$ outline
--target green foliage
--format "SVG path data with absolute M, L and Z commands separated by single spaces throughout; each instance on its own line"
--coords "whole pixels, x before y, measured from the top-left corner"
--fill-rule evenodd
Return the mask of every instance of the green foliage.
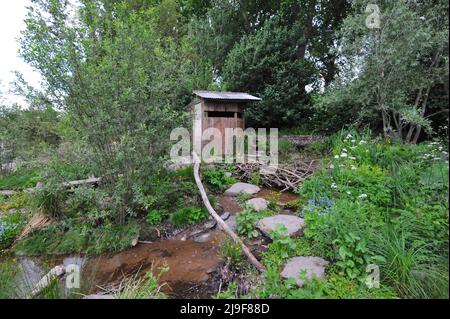
M 159 283 L 162 276 L 169 271 L 169 267 L 165 265 L 159 269 L 158 273 L 155 274 L 155 270 L 153 268 L 149 271 L 143 276 L 140 276 L 138 273 L 131 277 L 125 279 L 121 281 L 118 287 L 111 291 L 106 292 L 113 294 L 115 299 L 164 299 L 168 297 L 160 290 L 166 283 L 161 284 Z
M 416 225 L 406 224 L 400 226 L 387 228 L 381 233 L 377 235 L 371 245 L 371 249 L 376 253 L 383 257 L 384 262 L 379 263 L 383 281 L 396 289 L 400 296 L 407 298 L 448 298 L 448 259 L 446 263 L 443 258 L 448 258 L 448 234 L 447 237 L 447 257 L 441 256 L 438 254 L 430 254 L 430 246 L 425 239 L 420 233 L 406 234 L 405 231 L 421 230 Z M 414 236 L 416 240 L 411 240 L 411 236 Z
M 416 143 L 422 131 L 432 134 L 431 118 L 425 115 L 432 109 L 431 113 L 438 112 L 447 107 L 439 103 L 433 103 L 429 100 L 439 100 L 438 96 L 442 97 L 442 87 L 448 86 L 448 66 L 445 46 L 448 36 L 448 16 L 440 13 L 448 9 L 448 1 L 438 1 L 431 3 L 414 3 L 407 1 L 379 1 L 379 28 L 368 28 L 365 23 L 368 16 L 366 9 L 367 5 L 372 4 L 369 0 L 352 1 L 352 13 L 345 19 L 339 36 L 340 50 L 345 61 L 340 77 L 323 95 L 316 99 L 315 106 L 326 115 L 330 114 L 330 122 L 326 125 L 340 128 L 344 123 L 356 126 L 381 124 L 384 136 L 403 141 Z M 448 113 L 442 112 L 443 117 L 448 118 Z
M 352 233 L 344 234 L 343 238 L 336 239 L 333 244 L 339 247 L 338 251 L 339 255 L 339 261 L 335 263 L 337 267 L 351 279 L 362 279 L 361 276 L 365 275 L 365 266 L 369 264 L 373 258 L 368 255 L 369 252 L 366 245 L 365 241 Z
M 238 214 L 236 219 L 237 225 L 237 230 L 238 234 L 247 238 L 252 239 L 261 236 L 259 232 L 255 227 L 255 223 L 260 219 L 272 215 L 270 211 L 257 212 L 248 207 L 246 207 L 242 212 Z
M 203 208 L 194 207 L 193 205 L 189 207 L 183 207 L 178 209 L 171 214 L 169 219 L 170 223 L 177 227 L 181 227 L 197 223 L 206 219 L 207 219 L 208 215 L 207 211 Z
M 41 210 L 43 213 L 53 217 L 60 217 L 64 215 L 63 206 L 67 197 L 67 189 L 60 180 L 53 178 L 49 178 L 43 186 L 37 189 L 34 196 L 33 200 L 37 208 Z
M 6 249 L 13 243 L 16 238 L 21 232 L 27 220 L 26 216 L 23 212 L 17 211 L 3 214 L 0 213 L 0 250 Z
M 3 144 L 0 148 L 0 164 L 8 163 L 11 161 L 31 161 L 39 159 L 48 151 L 53 151 L 58 145 L 61 138 L 58 131 L 59 115 L 52 107 L 45 103 L 30 103 L 26 109 L 21 109 L 20 105 L 5 106 L 0 102 L 0 140 Z M 3 185 L 0 178 L 0 189 L 3 187 L 16 187 L 23 188 L 35 186 L 37 174 L 33 169 L 26 169 L 19 172 L 15 172 L 11 178 L 5 181 Z M 9 172 L 4 172 L 2 165 L 0 165 L 0 176 Z
M 367 132 L 363 134 L 341 132 L 330 139 L 333 157 L 327 167 L 315 173 L 313 177 L 305 182 L 299 190 L 305 201 L 301 214 L 305 217 L 308 226 L 305 231 L 305 236 L 312 249 L 321 256 L 335 262 L 334 267 L 351 280 L 363 281 L 367 264 L 375 264 L 380 266 L 382 285 L 388 285 L 394 288 L 399 296 L 409 298 L 446 298 L 448 294 L 448 275 L 444 275 L 448 269 L 448 164 L 445 160 L 447 150 L 436 142 L 419 145 L 405 145 L 372 139 Z
M 262 183 L 262 178 L 259 172 L 257 171 L 255 171 L 251 173 L 249 179 L 249 183 L 250 183 L 254 185 L 260 186 Z
M 206 169 L 202 170 L 202 176 L 207 184 L 213 188 L 213 190 L 218 191 L 222 191 L 228 187 L 232 184 L 236 183 L 236 179 L 232 177 L 227 175 L 227 171 L 225 169 L 221 168 L 216 168 L 212 169 Z
M 19 267 L 16 259 L 11 258 L 8 256 L 1 255 L 0 268 L 0 299 L 11 299 L 17 297 L 15 289 L 16 287 L 16 281 L 18 277 L 21 273 L 21 268 Z
M 224 69 L 224 78 L 230 90 L 239 90 L 254 93 L 263 100 L 250 106 L 246 110 L 246 116 L 253 124 L 273 127 L 294 122 L 308 116 L 307 97 L 305 86 L 313 81 L 314 71 L 311 62 L 307 61 L 302 54 L 297 41 L 301 36 L 300 21 L 289 26 L 279 25 L 277 18 L 267 21 L 260 30 L 252 34 L 244 36 L 241 40 L 230 52 L 227 58 Z M 306 43 L 302 42 L 301 47 Z
M 22 168 L 10 174 L 4 175 L 0 175 L 0 189 L 9 190 L 30 188 L 35 187 L 40 178 L 40 171 L 38 168 L 30 169 Z
M 149 212 L 146 217 L 146 221 L 151 225 L 157 225 L 161 223 L 168 215 L 168 212 L 164 210 L 153 210 Z
M 229 266 L 232 270 L 236 270 L 241 268 L 245 266 L 245 258 L 242 251 L 241 247 L 232 241 L 228 239 L 220 246 L 220 250 L 219 252 L 222 259 L 227 261 L 227 262 Z
M 293 152 L 295 152 L 296 148 L 295 144 L 294 144 L 288 140 L 281 138 L 278 142 L 278 149 L 279 155 L 281 158 L 282 159 L 288 159 Z
M 289 235 L 288 229 L 284 226 L 285 225 L 280 224 L 276 225 L 275 230 L 271 233 L 271 237 L 273 241 L 272 245 L 275 246 L 279 246 L 277 247 L 282 253 L 281 258 L 285 259 L 286 258 L 295 251 L 297 247 L 295 242 Z
M 96 211 L 101 206 L 101 202 L 106 200 L 106 194 L 100 190 L 87 186 L 82 186 L 74 189 L 70 195 L 67 201 L 65 210 L 65 214 L 69 216 L 85 216 L 85 214 Z
M 131 247 L 132 240 L 138 237 L 139 231 L 138 225 L 134 223 L 130 223 L 125 225 L 109 224 L 105 224 L 94 228 L 88 224 L 79 224 L 69 221 L 53 224 L 44 229 L 33 232 L 29 237 L 23 240 L 14 248 L 14 252 L 20 255 L 56 255 L 72 253 L 84 253 L 90 255 L 96 255 L 105 252 L 116 252 Z

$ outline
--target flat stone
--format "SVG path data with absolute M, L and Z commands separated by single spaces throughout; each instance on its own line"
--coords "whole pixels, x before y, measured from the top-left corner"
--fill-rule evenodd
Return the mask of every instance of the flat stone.
M 234 184 L 231 187 L 226 190 L 224 194 L 228 196 L 236 196 L 240 194 L 250 194 L 252 195 L 258 193 L 261 189 L 257 186 L 252 184 L 239 182 Z
M 270 236 L 272 232 L 276 229 L 277 225 L 280 224 L 284 225 L 287 228 L 289 237 L 295 236 L 299 236 L 303 235 L 303 230 L 305 226 L 305 220 L 296 216 L 290 215 L 285 215 L 279 214 L 281 215 L 277 215 L 268 217 L 262 219 L 257 222 L 257 228 L 266 235 Z
M 306 273 L 304 279 L 311 279 L 314 277 L 321 279 L 325 277 L 325 268 L 328 266 L 329 262 L 319 257 L 313 257 L 310 256 L 306 257 L 294 257 L 288 260 L 283 269 L 280 275 L 284 278 L 293 278 L 296 282 L 299 287 L 303 287 L 304 281 L 300 277 L 302 273 Z
M 225 222 L 232 231 L 236 231 L 237 228 L 236 217 L 235 215 L 231 215 Z M 219 225 L 218 224 L 218 229 L 221 230 L 223 230 L 223 228 Z
M 221 216 L 220 214 L 220 218 L 225 221 L 226 220 L 230 217 L 230 213 L 228 212 L 224 212 Z
M 196 242 L 206 242 L 211 239 L 212 235 L 212 233 L 210 232 L 206 233 L 205 233 L 195 237 L 193 240 Z
M 252 209 L 256 211 L 262 211 L 267 209 L 268 207 L 268 201 L 263 198 L 253 198 L 246 201 Z
M 217 223 L 216 222 L 215 220 L 210 220 L 212 221 L 209 221 L 204 224 L 204 228 L 209 229 L 211 229 L 215 227 Z

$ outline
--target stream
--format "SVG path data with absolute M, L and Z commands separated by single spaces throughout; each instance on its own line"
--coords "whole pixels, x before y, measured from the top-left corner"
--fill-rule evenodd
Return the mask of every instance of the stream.
M 79 293 L 86 295 L 100 293 L 107 287 L 116 287 L 125 276 L 142 275 L 152 270 L 156 276 L 160 267 L 168 266 L 170 270 L 161 276 L 160 282 L 165 284 L 161 290 L 171 298 L 208 298 L 218 292 L 221 284 L 220 279 L 220 270 L 223 264 L 219 256 L 219 248 L 226 236 L 221 230 L 212 229 L 207 231 L 193 240 L 189 237 L 185 239 L 178 236 L 173 239 L 163 240 L 151 243 L 140 243 L 129 249 L 116 253 L 107 253 L 97 256 L 90 256 L 74 255 L 47 257 L 17 257 L 17 261 L 23 272 L 17 282 L 19 295 L 24 297 L 28 288 L 33 287 L 53 266 L 62 264 L 66 266 L 73 264 L 77 265 L 81 268 Z M 233 215 L 242 210 L 237 202 L 232 198 L 224 196 L 219 199 L 223 210 Z M 282 193 L 279 199 L 280 204 L 285 204 L 290 201 L 298 199 L 298 195 L 291 193 Z M 273 190 L 263 188 L 257 196 L 266 198 L 273 194 Z

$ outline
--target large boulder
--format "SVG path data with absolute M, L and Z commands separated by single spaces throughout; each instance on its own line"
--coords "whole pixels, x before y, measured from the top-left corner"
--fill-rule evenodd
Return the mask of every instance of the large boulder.
M 240 194 L 250 194 L 252 195 L 257 193 L 261 190 L 258 186 L 251 184 L 239 182 L 234 184 L 226 190 L 224 194 L 228 196 L 237 196 Z
M 299 287 L 302 287 L 304 283 L 304 279 L 312 279 L 314 276 L 321 279 L 325 277 L 325 270 L 329 263 L 329 262 L 319 257 L 313 257 L 309 256 L 307 257 L 294 257 L 288 260 L 283 269 L 280 275 L 284 278 L 293 278 L 296 282 Z M 300 274 L 304 274 L 304 276 Z
M 253 210 L 258 211 L 262 211 L 267 209 L 268 207 L 268 201 L 263 198 L 253 198 L 251 199 L 246 201 Z
M 288 236 L 292 237 L 295 236 L 299 236 L 303 235 L 303 230 L 305 226 L 305 220 L 296 216 L 290 215 L 285 215 L 282 214 L 268 217 L 262 219 L 257 222 L 256 227 L 263 233 L 268 236 L 275 230 L 278 224 L 284 225 L 288 231 Z

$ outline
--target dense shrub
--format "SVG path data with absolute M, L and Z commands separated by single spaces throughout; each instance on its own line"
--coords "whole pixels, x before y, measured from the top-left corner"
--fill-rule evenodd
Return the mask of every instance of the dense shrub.
M 26 220 L 25 214 L 19 211 L 4 214 L 0 214 L 0 250 L 8 248 L 11 245 L 22 230 Z
M 367 265 L 372 263 L 380 266 L 382 284 L 392 286 L 401 297 L 440 298 L 448 297 L 448 194 L 448 151 L 445 146 L 435 142 L 413 145 L 396 144 L 371 138 L 369 133 L 341 132 L 331 138 L 332 156 L 327 164 L 297 190 L 303 196 L 304 207 L 298 212 L 306 218 L 307 224 L 305 235 L 312 249 L 335 263 L 336 269 L 350 279 L 364 279 Z

